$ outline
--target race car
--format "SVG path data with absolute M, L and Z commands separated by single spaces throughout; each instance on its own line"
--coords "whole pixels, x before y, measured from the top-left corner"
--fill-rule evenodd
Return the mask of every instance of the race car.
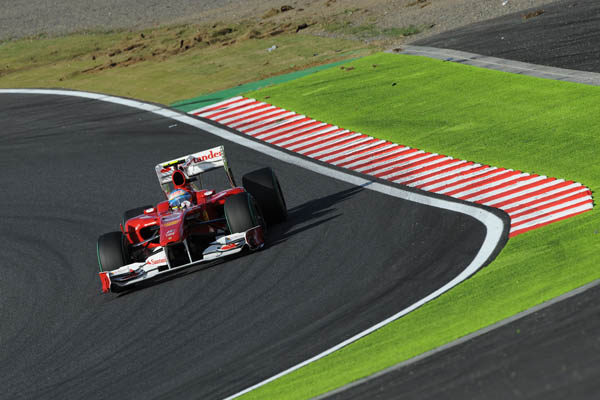
M 167 199 L 153 206 L 140 207 L 124 213 L 120 231 L 110 232 L 100 236 L 97 243 L 97 253 L 103 292 L 120 292 L 131 289 L 141 282 L 201 263 L 207 263 L 245 251 L 257 251 L 265 245 L 264 235 L 267 225 L 280 223 L 287 218 L 286 203 L 277 177 L 271 168 L 266 167 L 244 175 L 242 179 L 242 187 L 237 186 L 227 160 L 223 145 L 157 164 L 155 168 L 159 183 Z M 202 175 L 219 168 L 224 168 L 228 189 L 218 191 L 203 187 Z

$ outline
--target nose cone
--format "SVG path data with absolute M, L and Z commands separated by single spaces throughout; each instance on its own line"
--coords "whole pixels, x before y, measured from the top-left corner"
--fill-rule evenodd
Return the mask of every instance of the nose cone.
M 164 247 L 169 244 L 181 242 L 184 239 L 183 234 L 183 225 L 185 214 L 183 211 L 174 211 L 165 216 L 161 217 L 160 222 L 160 245 Z

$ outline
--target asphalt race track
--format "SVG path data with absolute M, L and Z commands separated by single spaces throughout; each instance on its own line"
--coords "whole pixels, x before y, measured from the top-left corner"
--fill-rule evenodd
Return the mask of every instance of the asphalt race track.
M 531 63 L 584 71 L 600 72 L 600 59 L 597 55 L 600 51 L 600 3 L 596 0 L 562 0 L 548 5 L 470 25 L 428 38 L 416 41 L 412 44 L 465 51 L 490 56 Z M 534 16 L 538 11 L 544 11 L 540 15 Z M 524 15 L 533 15 L 525 20 Z
M 19 94 L 0 94 L 0 165 L 4 189 L 0 204 L 0 295 L 0 383 L 2 399 L 221 398 L 241 390 L 314 355 L 367 328 L 432 292 L 464 269 L 481 246 L 486 227 L 468 216 L 406 201 L 347 184 L 280 161 L 155 114 L 115 104 L 68 96 Z M 154 169 L 155 163 L 224 143 L 235 177 L 268 164 L 276 170 L 286 194 L 290 217 L 285 224 L 271 229 L 266 250 L 205 269 L 196 268 L 166 281 L 124 295 L 100 294 L 95 242 L 101 233 L 117 229 L 123 210 L 162 200 Z

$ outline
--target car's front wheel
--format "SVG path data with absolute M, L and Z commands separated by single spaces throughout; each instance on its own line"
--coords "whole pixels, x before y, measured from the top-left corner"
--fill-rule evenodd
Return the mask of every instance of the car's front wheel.
M 110 232 L 100 236 L 97 243 L 97 252 L 99 268 L 100 272 L 117 269 L 125 264 L 125 256 L 123 247 L 124 243 L 124 239 L 121 232 Z
M 230 233 L 237 233 L 244 232 L 259 225 L 263 225 L 263 219 L 257 206 L 255 200 L 251 194 L 247 192 L 243 192 L 231 196 L 227 198 L 224 207 L 224 211 L 227 223 Z

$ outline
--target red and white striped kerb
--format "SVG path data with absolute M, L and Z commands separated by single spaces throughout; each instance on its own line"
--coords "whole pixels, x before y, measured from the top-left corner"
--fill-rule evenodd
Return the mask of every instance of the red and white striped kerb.
M 416 188 L 502 209 L 508 213 L 511 219 L 510 237 L 593 209 L 593 201 L 591 191 L 580 183 L 491 166 L 415 149 L 340 128 L 266 103 L 243 97 L 235 97 L 189 112 L 235 129 L 250 136 L 309 157 L 366 174 Z

